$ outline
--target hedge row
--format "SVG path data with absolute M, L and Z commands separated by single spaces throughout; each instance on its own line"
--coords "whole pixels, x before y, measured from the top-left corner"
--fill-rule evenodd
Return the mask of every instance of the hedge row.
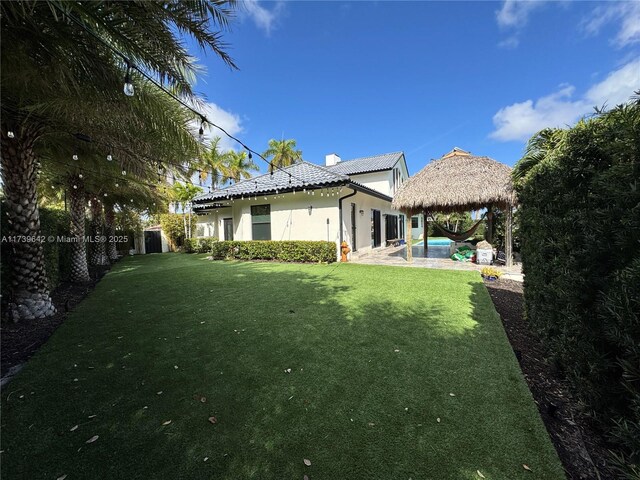
M 336 261 L 336 243 L 324 241 L 222 241 L 212 243 L 211 253 L 214 259 L 268 260 L 274 260 L 284 262 L 298 262 L 302 263 L 313 262 L 323 262 L 330 263 Z
M 208 253 L 212 250 L 214 242 L 218 242 L 216 237 L 197 237 L 195 238 L 189 238 L 184 241 L 184 253 Z
M 640 103 L 620 107 L 580 123 L 568 130 L 543 131 L 530 141 L 527 154 L 514 169 L 520 204 L 523 268 L 525 275 L 524 297 L 527 320 L 540 334 L 559 368 L 565 372 L 573 390 L 617 447 L 618 465 L 640 465 L 640 287 L 640 123 Z

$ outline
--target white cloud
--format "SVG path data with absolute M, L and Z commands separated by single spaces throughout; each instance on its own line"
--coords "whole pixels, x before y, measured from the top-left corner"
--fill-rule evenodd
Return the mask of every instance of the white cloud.
M 514 49 L 518 47 L 519 43 L 519 39 L 515 35 L 505 39 L 498 43 L 498 46 L 501 48 L 510 49 Z
M 225 129 L 231 135 L 235 136 L 243 131 L 239 115 L 225 110 L 214 103 L 208 102 L 198 106 L 197 110 L 205 115 L 209 121 Z M 225 151 L 231 149 L 238 150 L 238 144 L 234 141 L 230 139 L 222 132 L 218 129 L 210 125 L 206 125 L 204 131 L 205 143 L 209 144 L 210 140 L 218 135 L 221 139 L 219 144 L 220 150 Z M 200 121 L 194 120 L 192 126 L 194 133 L 197 134 L 200 127 Z
M 504 107 L 494 115 L 493 120 L 495 129 L 489 136 L 500 141 L 525 141 L 535 133 L 544 128 L 563 127 L 574 124 L 581 117 L 593 111 L 593 107 L 606 105 L 610 107 L 626 102 L 629 98 L 640 86 L 640 59 L 637 59 L 610 73 L 603 81 L 592 86 L 582 97 L 574 99 L 575 87 L 568 85 L 561 85 L 558 91 L 542 97 L 535 101 L 531 99 Z
M 589 16 L 584 19 L 580 25 L 583 31 L 588 35 L 597 35 L 604 26 L 613 22 L 620 22 L 620 26 L 615 38 L 612 39 L 612 43 L 618 47 L 622 47 L 640 42 L 640 2 L 634 1 L 621 1 L 619 2 L 611 2 L 606 5 L 602 5 L 593 9 Z
M 640 58 L 628 63 L 622 67 L 612 72 L 601 82 L 591 87 L 585 95 L 585 99 L 589 104 L 599 106 L 606 104 L 610 107 L 626 102 L 634 91 L 640 90 Z
M 500 10 L 496 12 L 496 18 L 499 26 L 503 28 L 518 28 L 522 27 L 527 23 L 530 13 L 537 8 L 543 5 L 544 1 L 505 0 Z
M 536 9 L 544 5 L 545 0 L 528 1 L 526 0 L 505 0 L 502 5 L 501 9 L 495 12 L 498 26 L 503 30 L 511 31 L 510 36 L 499 42 L 497 47 L 507 49 L 514 49 L 518 47 L 519 43 L 519 36 L 524 27 L 527 23 L 532 12 Z
M 269 10 L 261 5 L 258 0 L 243 0 L 241 3 L 246 13 L 253 21 L 257 27 L 265 31 L 268 36 L 277 25 L 285 6 L 284 1 L 277 1 L 272 9 Z

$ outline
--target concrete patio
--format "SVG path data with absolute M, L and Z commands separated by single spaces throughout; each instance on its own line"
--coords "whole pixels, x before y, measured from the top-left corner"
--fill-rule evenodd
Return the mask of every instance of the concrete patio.
M 430 246 L 427 250 L 427 256 L 425 257 L 424 246 L 412 246 L 412 252 L 413 258 L 411 264 L 407 260 L 406 244 L 402 246 L 381 248 L 359 255 L 354 255 L 350 261 L 354 263 L 410 267 L 444 269 L 455 270 L 475 270 L 479 272 L 484 266 L 469 262 L 462 262 L 454 261 L 449 258 L 449 246 Z M 501 278 L 523 282 L 523 276 L 520 262 L 515 264 L 511 267 L 499 266 L 493 265 L 504 274 Z

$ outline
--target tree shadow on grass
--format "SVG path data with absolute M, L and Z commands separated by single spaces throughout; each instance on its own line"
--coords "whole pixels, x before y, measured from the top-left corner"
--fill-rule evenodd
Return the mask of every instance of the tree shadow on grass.
M 184 260 L 137 261 L 138 270 L 128 275 L 108 276 L 3 394 L 3 478 L 55 478 L 65 473 L 78 478 L 286 478 L 377 479 L 400 478 L 473 478 L 466 473 L 485 468 L 496 478 L 520 478 L 520 459 L 538 443 L 518 374 L 511 365 L 512 356 L 483 285 L 464 274 L 448 300 L 417 285 L 384 289 L 383 284 L 403 278 L 395 269 L 384 270 L 385 278 L 373 286 L 366 277 L 381 270 L 253 263 L 219 263 L 183 269 L 200 261 L 195 258 Z M 145 270 L 159 273 L 143 283 Z M 538 478 L 551 478 L 541 464 Z M 100 440 L 84 444 L 94 434 Z

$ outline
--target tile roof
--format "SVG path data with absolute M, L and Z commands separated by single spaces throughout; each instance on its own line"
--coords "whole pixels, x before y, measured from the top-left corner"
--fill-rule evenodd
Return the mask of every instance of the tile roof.
M 329 170 L 335 173 L 346 175 L 350 175 L 384 170 L 391 169 L 398 161 L 402 156 L 404 152 L 394 152 L 385 154 L 359 158 L 340 162 L 336 165 L 325 167 Z
M 209 201 L 222 200 L 231 196 L 236 197 L 244 195 L 260 194 L 274 192 L 278 189 L 286 190 L 292 188 L 300 188 L 318 186 L 328 186 L 349 182 L 349 177 L 340 173 L 331 171 L 324 167 L 303 161 L 294 165 L 273 172 L 273 176 L 269 173 L 248 179 L 215 191 L 201 194 L 194 198 L 194 203 L 203 203 Z

